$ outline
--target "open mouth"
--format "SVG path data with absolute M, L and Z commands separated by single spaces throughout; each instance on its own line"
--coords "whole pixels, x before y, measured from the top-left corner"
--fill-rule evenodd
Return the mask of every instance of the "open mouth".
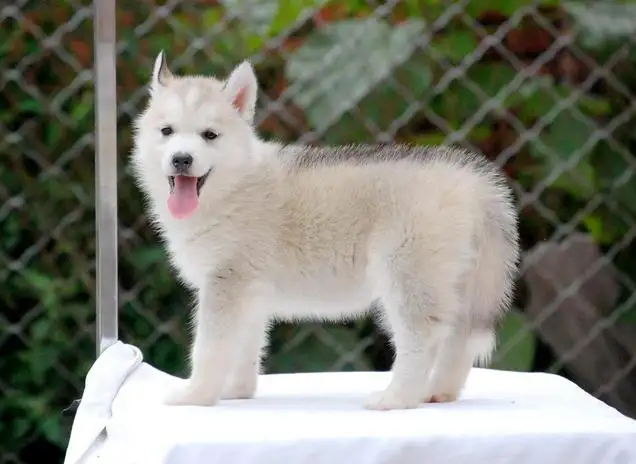
M 187 183 L 194 182 L 194 179 L 196 179 L 196 185 L 195 183 L 196 191 L 196 195 L 199 196 L 201 189 L 205 183 L 208 177 L 212 171 L 212 167 L 207 173 L 200 177 L 186 176 L 168 176 L 168 181 L 170 188 L 170 192 L 171 196 L 174 193 L 177 182 L 176 177 L 180 178 L 178 183 Z
M 172 215 L 179 220 L 190 216 L 196 211 L 199 205 L 199 195 L 201 190 L 212 170 L 211 168 L 204 176 L 198 177 L 181 175 L 173 176 L 168 176 L 168 181 L 170 188 L 170 192 L 168 200 L 168 207 Z

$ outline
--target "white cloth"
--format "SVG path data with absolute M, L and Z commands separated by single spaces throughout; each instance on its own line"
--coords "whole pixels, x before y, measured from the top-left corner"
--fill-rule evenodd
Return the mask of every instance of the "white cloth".
M 511 463 L 516 464 L 636 464 L 636 422 L 589 395 L 573 383 L 556 375 L 473 369 L 464 393 L 458 402 L 445 404 L 426 404 L 415 410 L 381 412 L 364 410 L 361 405 L 366 395 L 387 385 L 390 374 L 374 372 L 265 375 L 261 377 L 256 399 L 224 401 L 214 407 L 169 407 L 161 404 L 167 389 L 181 381 L 142 362 L 142 356 L 138 348 L 118 342 L 106 350 L 95 363 L 87 376 L 84 394 L 74 422 L 65 464 L 93 463 L 248 464 L 280 463 L 331 464 Z

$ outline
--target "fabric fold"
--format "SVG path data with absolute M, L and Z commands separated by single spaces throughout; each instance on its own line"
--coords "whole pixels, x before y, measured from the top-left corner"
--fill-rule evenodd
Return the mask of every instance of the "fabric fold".
M 143 361 L 143 355 L 137 347 L 118 341 L 109 347 L 100 355 L 86 375 L 84 391 L 74 419 L 65 458 L 64 464 L 78 464 L 83 463 L 90 453 L 100 446 L 106 437 L 103 436 L 112 414 L 112 405 L 121 387 L 129 376 Z

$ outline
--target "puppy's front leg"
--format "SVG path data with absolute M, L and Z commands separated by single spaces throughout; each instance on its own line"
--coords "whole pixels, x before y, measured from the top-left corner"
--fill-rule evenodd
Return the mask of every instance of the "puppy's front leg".
M 216 404 L 221 397 L 226 382 L 230 375 L 246 329 L 246 303 L 245 282 L 233 270 L 228 269 L 213 276 L 199 293 L 199 303 L 195 320 L 195 334 L 191 354 L 191 375 L 187 383 L 169 394 L 166 403 L 172 405 L 191 405 L 210 406 Z
M 233 375 L 229 380 L 222 395 L 222 399 L 243 399 L 252 398 L 255 394 L 257 388 L 258 376 L 260 374 L 261 360 L 266 343 L 267 335 L 267 325 L 264 317 L 261 317 L 257 314 L 250 314 L 249 325 L 244 332 L 241 347 L 235 360 L 235 367 L 233 370 Z

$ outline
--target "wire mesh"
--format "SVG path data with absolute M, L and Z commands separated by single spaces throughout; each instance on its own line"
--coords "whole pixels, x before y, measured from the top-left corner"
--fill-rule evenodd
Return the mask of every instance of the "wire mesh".
M 310 143 L 369 143 L 458 144 L 484 153 L 505 169 L 518 197 L 524 253 L 514 310 L 500 327 L 500 345 L 492 367 L 559 373 L 631 416 L 636 416 L 635 206 L 636 202 L 634 111 L 636 6 L 626 2 L 568 2 L 552 7 L 528 1 L 477 2 L 395 1 L 253 0 L 141 1 L 117 10 L 117 149 L 119 202 L 118 239 L 120 337 L 141 347 L 148 361 L 169 373 L 184 374 L 190 296 L 178 286 L 159 242 L 143 212 L 143 201 L 127 170 L 131 119 L 143 106 L 154 56 L 165 48 L 173 72 L 225 75 L 242 59 L 251 58 L 261 83 L 257 125 L 263 136 Z M 92 2 L 85 0 L 66 0 L 46 9 L 29 0 L 0 5 L 0 238 L 0 278 L 2 282 L 0 412 L 0 462 L 38 462 L 39 452 L 60 457 L 67 433 L 58 412 L 82 391 L 83 378 L 94 357 L 96 288 L 95 171 L 95 87 Z M 268 372 L 389 369 L 393 355 L 385 337 L 368 319 L 339 326 L 318 324 L 280 325 L 272 332 Z

